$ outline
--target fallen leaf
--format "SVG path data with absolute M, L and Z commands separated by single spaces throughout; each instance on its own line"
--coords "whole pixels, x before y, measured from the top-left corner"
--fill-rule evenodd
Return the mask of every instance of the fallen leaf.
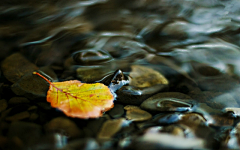
M 35 74 L 41 77 L 45 80 L 50 84 L 49 89 L 47 93 L 47 101 L 50 102 L 52 107 L 57 108 L 63 111 L 66 115 L 71 117 L 86 118 L 96 118 L 101 116 L 103 112 L 107 111 L 113 107 L 114 103 L 113 104 L 114 97 L 109 88 L 103 84 L 99 83 L 91 84 L 83 83 L 79 82 L 81 81 L 75 80 L 60 82 L 51 82 L 46 78 L 40 74 L 36 72 L 32 73 Z

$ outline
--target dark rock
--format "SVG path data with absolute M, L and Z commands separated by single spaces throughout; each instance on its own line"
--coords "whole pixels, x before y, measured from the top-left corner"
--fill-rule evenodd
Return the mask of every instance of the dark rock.
M 33 74 L 32 75 L 32 72 L 24 75 L 19 81 L 12 85 L 11 89 L 15 94 L 20 96 L 24 96 L 32 100 L 36 98 L 41 98 L 46 97 L 46 94 L 49 87 L 48 83 L 44 80 L 38 76 Z
M 21 77 L 27 73 L 32 72 L 38 69 L 37 66 L 36 66 L 25 58 L 22 54 L 18 53 L 14 53 L 8 57 L 2 62 L 1 67 L 4 75 L 7 79 L 13 83 L 17 82 Z
M 165 113 L 158 114 L 155 116 L 154 117 L 152 121 L 154 123 L 160 125 L 165 125 L 172 124 L 178 122 L 181 118 L 182 114 L 180 112 L 176 112 L 176 113 L 165 114 Z
M 9 131 L 7 135 L 9 138 L 13 138 L 17 137 L 18 138 L 22 141 L 24 145 L 31 145 L 36 144 L 42 135 L 42 127 L 39 125 L 32 123 L 17 121 L 16 122 L 12 122 L 10 126 Z
M 98 65 L 102 63 L 111 61 L 113 59 L 111 55 L 106 51 L 102 50 L 91 49 L 87 49 L 85 50 L 81 50 L 73 53 L 73 60 L 80 65 Z
M 25 102 L 25 104 L 30 102 L 27 98 L 23 97 L 14 97 L 12 98 L 8 101 L 9 106 L 10 105 L 24 104 Z
M 152 118 L 152 115 L 146 111 L 143 110 L 136 106 L 128 105 L 123 108 L 127 111 L 126 114 L 126 118 L 129 120 L 137 122 L 140 121 L 144 121 L 148 120 Z
M 30 117 L 30 113 L 27 111 L 23 111 L 25 112 L 21 112 L 11 116 L 5 118 L 7 119 L 4 120 L 9 121 L 17 121 L 29 118 Z
M 41 108 L 45 110 L 49 110 L 53 108 L 51 106 L 50 103 L 46 102 L 37 102 L 37 105 Z
M 4 111 L 4 109 L 5 111 L 8 106 L 7 101 L 5 99 L 1 99 L 0 102 L 0 113 Z
M 111 73 L 112 69 L 108 67 L 100 66 L 80 66 L 82 67 L 78 67 L 76 71 L 77 75 L 77 76 L 81 81 L 88 82 L 92 82 L 97 81 L 101 79 L 108 74 Z
M 93 119 L 89 120 L 86 126 L 83 130 L 85 134 L 86 137 L 95 137 L 98 133 L 101 127 L 106 120 L 108 120 L 108 118 L 107 118 L 103 116 L 104 117 L 96 118 L 98 119 Z
M 223 109 L 227 107 L 238 107 L 239 105 L 238 103 L 232 95 L 227 93 L 218 92 L 208 91 L 203 91 L 205 92 L 195 93 L 189 94 L 192 98 L 198 101 L 198 102 L 205 103 L 209 106 L 216 109 Z
M 145 100 L 151 96 L 161 91 L 166 91 L 168 88 L 168 86 L 163 84 L 159 84 L 151 87 L 141 88 L 139 88 L 131 86 L 124 86 L 117 91 L 116 94 L 118 95 L 117 100 L 117 101 L 122 103 L 124 104 L 135 105 L 139 105 Z
M 184 94 L 175 92 L 169 92 L 167 93 L 160 93 L 153 96 L 144 101 L 141 105 L 141 108 L 145 110 L 154 111 L 188 111 L 193 107 L 194 101 L 190 100 L 190 97 Z M 181 98 L 177 98 L 175 97 L 183 97 Z M 183 99 L 184 96 L 185 99 Z
M 52 119 L 50 122 L 45 125 L 45 128 L 46 132 L 51 133 L 57 132 L 58 133 L 64 134 L 69 137 L 71 138 L 75 138 L 81 136 L 82 132 L 81 131 L 74 122 L 67 118 L 62 117 L 59 117 Z
M 109 111 L 108 112 L 109 115 L 113 118 L 120 118 L 124 113 L 124 106 L 120 104 L 114 104 L 114 107 Z
M 100 148 L 99 144 L 95 141 L 96 140 L 91 138 L 88 138 L 84 139 L 79 139 L 72 141 L 69 142 L 66 146 L 61 149 L 65 150 L 89 150 L 100 149 Z
M 19 82 L 14 83 L 11 88 L 13 92 L 17 95 L 24 96 L 32 100 L 32 99 L 41 98 L 45 97 L 48 89 L 49 87 L 49 85 L 45 80 L 31 72 L 26 74 L 18 81 Z M 39 72 L 39 73 L 48 78 L 52 81 L 57 81 L 56 75 L 52 70 L 47 67 L 44 67 L 37 71 Z M 45 71 L 50 74 L 47 74 L 43 71 Z
M 196 78 L 196 81 L 201 89 L 207 91 L 228 91 L 238 86 L 238 81 L 231 77 L 226 74 L 224 74 L 219 70 L 218 69 L 204 64 L 192 63 L 192 71 L 191 73 L 194 78 Z
M 32 121 L 36 121 L 34 120 L 38 119 L 39 115 L 36 113 L 32 113 L 31 115 L 30 113 L 29 120 Z

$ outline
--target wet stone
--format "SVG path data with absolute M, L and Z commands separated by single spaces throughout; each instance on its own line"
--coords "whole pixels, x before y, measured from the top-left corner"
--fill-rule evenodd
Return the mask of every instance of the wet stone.
M 154 111 L 189 111 L 192 107 L 194 103 L 193 101 L 189 100 L 189 98 L 188 96 L 181 93 L 177 93 L 177 92 L 171 94 L 170 92 L 168 93 L 160 93 L 153 96 L 149 98 L 142 103 L 140 107 L 145 110 Z M 186 99 L 175 98 L 178 97 L 185 97 Z
M 203 124 L 205 124 L 207 120 L 202 116 L 200 114 L 194 113 L 186 113 L 182 115 L 180 120 L 179 123 L 183 123 L 183 122 L 188 125 L 191 126 L 191 125 L 193 126 L 197 126 Z
M 28 103 L 30 102 L 27 98 L 23 97 L 14 97 L 12 98 L 8 101 L 9 106 L 10 105 L 14 105 Z
M 51 107 L 50 103 L 46 102 L 38 102 L 35 104 L 37 104 L 39 108 L 41 108 L 45 110 L 49 110 L 53 108 Z
M 28 109 L 28 111 L 32 112 L 37 110 L 38 108 L 39 107 L 32 105 L 34 106 L 30 106 Z
M 65 146 L 61 148 L 64 150 L 89 150 L 100 149 L 100 147 L 96 140 L 92 138 L 87 138 L 83 139 L 79 139 L 72 141 L 71 141 Z
M 224 109 L 226 107 L 238 107 L 239 105 L 238 103 L 232 95 L 227 93 L 218 92 L 208 91 L 203 91 L 205 92 L 195 93 L 189 94 L 192 98 L 198 101 L 198 102 L 205 103 L 209 106 L 216 109 Z
M 163 127 L 160 131 L 163 133 L 167 133 L 172 135 L 184 137 L 185 136 L 184 129 L 184 128 L 179 125 L 171 125 Z
M 124 106 L 120 104 L 114 104 L 114 107 L 109 111 L 108 112 L 108 113 L 112 118 L 117 119 L 115 118 L 120 118 L 124 113 Z
M 24 96 L 32 100 L 33 99 L 38 98 L 42 98 L 46 96 L 47 91 L 49 87 L 48 83 L 40 77 L 36 75 L 32 74 L 32 72 L 24 75 L 19 81 L 12 85 L 11 89 L 15 94 L 20 96 Z
M 1 99 L 0 102 L 0 113 L 4 111 L 4 109 L 5 111 L 8 106 L 7 101 L 5 99 Z
M 77 64 L 82 65 L 98 65 L 102 63 L 111 61 L 113 59 L 111 55 L 106 51 L 102 50 L 91 49 L 87 49 L 85 50 L 81 50 L 73 53 L 73 59 Z
M 1 65 L 1 68 L 5 77 L 11 82 L 14 83 L 18 81 L 21 77 L 27 73 L 32 72 L 37 69 L 39 68 L 25 58 L 22 54 L 18 53 L 15 53 L 11 55 L 4 60 Z
M 4 120 L 9 121 L 17 121 L 29 118 L 30 117 L 30 113 L 27 111 L 23 111 L 25 112 L 21 112 L 16 114 L 12 116 L 6 117 L 6 119 Z
M 34 120 L 38 119 L 39 115 L 36 113 L 32 113 L 31 115 L 30 113 L 29 120 L 32 121 L 36 121 Z
M 92 82 L 97 81 L 101 79 L 105 76 L 112 71 L 112 69 L 108 67 L 100 66 L 80 66 L 82 67 L 78 67 L 76 71 L 77 75 L 77 76 L 81 81 L 88 82 Z
M 146 111 L 143 110 L 136 106 L 130 105 L 128 105 L 123 108 L 127 111 L 126 114 L 126 119 L 137 122 L 140 121 L 144 121 L 148 120 L 152 118 L 152 115 Z
M 88 122 L 86 126 L 86 127 L 83 128 L 84 134 L 85 132 L 85 137 L 96 137 L 96 136 L 98 133 L 103 124 L 107 119 L 108 121 L 108 118 L 104 117 L 100 117 L 100 118 L 88 120 Z
M 106 123 L 105 121 L 101 128 L 97 136 L 98 138 L 103 139 L 109 139 L 115 135 L 122 127 L 123 123 L 125 119 L 121 118 L 117 119 L 111 120 L 107 120 Z
M 238 86 L 238 81 L 231 77 L 225 74 L 224 74 L 217 69 L 213 67 L 201 64 L 193 64 L 193 69 L 192 73 L 194 77 L 195 77 L 198 84 L 201 89 L 207 91 L 228 91 Z
M 174 113 L 167 114 L 163 113 L 155 115 L 152 120 L 153 120 L 152 122 L 157 124 L 162 125 L 172 124 L 178 122 L 180 119 L 181 121 L 182 114 L 178 112 Z
M 25 122 L 19 121 L 15 121 L 17 122 L 12 122 L 9 128 L 9 131 L 7 135 L 9 138 L 13 138 L 17 137 L 18 138 L 22 141 L 24 145 L 31 145 L 36 144 L 42 135 L 42 127 L 40 125 L 32 123 Z
M 145 66 L 133 65 L 132 67 L 131 65 L 132 71 L 130 72 L 130 76 L 131 76 L 129 85 L 136 87 L 143 88 L 152 86 L 158 84 L 168 84 L 168 80 L 161 74 L 157 71 L 154 70 L 150 68 Z
M 139 105 L 145 100 L 151 96 L 161 91 L 163 92 L 168 90 L 168 86 L 163 84 L 158 84 L 151 87 L 141 88 L 139 88 L 131 86 L 124 86 L 121 88 L 116 92 L 118 96 L 117 99 L 117 101 L 122 103 L 124 104 L 135 105 Z
M 62 117 L 59 117 L 52 119 L 50 122 L 45 125 L 45 131 L 49 133 L 56 133 L 54 132 L 58 133 L 68 136 L 70 138 L 74 138 L 79 137 L 82 133 L 81 131 L 74 122 L 67 118 Z

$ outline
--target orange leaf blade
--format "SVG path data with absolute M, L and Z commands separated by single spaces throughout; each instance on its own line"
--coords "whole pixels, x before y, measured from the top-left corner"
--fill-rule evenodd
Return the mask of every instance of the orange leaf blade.
M 52 106 L 61 110 L 68 116 L 72 117 L 85 118 L 96 118 L 101 116 L 103 112 L 108 110 L 112 108 L 114 104 L 113 103 L 114 98 L 111 92 L 108 88 L 108 87 L 103 84 L 99 83 L 91 84 L 81 83 L 80 81 L 74 80 L 73 81 L 57 82 L 53 82 L 50 86 L 47 95 L 47 101 L 51 103 Z
M 57 108 L 63 111 L 66 115 L 71 117 L 86 118 L 96 118 L 101 116 L 103 112 L 108 110 L 112 108 L 114 104 L 113 102 L 114 98 L 109 88 L 103 84 L 99 83 L 92 84 L 80 83 L 82 82 L 75 80 L 70 81 L 60 82 L 55 82 L 51 83 L 47 94 L 47 101 L 51 103 L 52 107 Z
M 86 118 L 96 118 L 101 116 L 103 112 L 108 110 L 112 108 L 114 104 L 114 102 L 113 104 L 114 97 L 109 88 L 103 84 L 99 83 L 91 84 L 81 83 L 80 81 L 76 80 L 67 81 L 63 82 L 51 82 L 45 77 L 39 73 L 37 72 L 33 72 L 33 74 L 35 74 L 39 76 L 45 80 L 50 84 L 49 89 L 47 93 L 47 101 L 50 102 L 52 107 L 57 108 L 63 111 L 66 115 L 71 117 Z

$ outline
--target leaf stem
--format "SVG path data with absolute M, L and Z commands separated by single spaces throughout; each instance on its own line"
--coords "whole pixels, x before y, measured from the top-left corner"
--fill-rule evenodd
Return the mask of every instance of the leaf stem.
M 35 74 L 41 77 L 45 80 L 51 85 L 52 84 L 49 80 L 39 73 L 37 72 L 33 72 L 33 74 Z

